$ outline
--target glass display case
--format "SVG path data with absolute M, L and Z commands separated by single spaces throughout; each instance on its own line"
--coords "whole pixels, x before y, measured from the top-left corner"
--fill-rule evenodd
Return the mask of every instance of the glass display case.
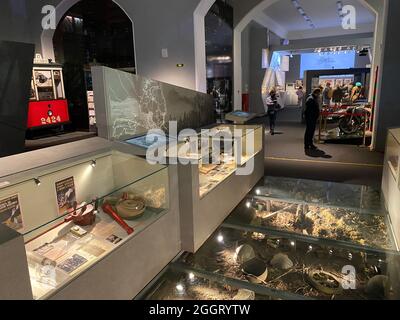
M 306 240 L 299 240 L 282 235 L 272 235 L 243 228 L 239 225 L 235 227 L 223 226 L 213 235 L 196 254 L 183 254 L 177 263 L 184 265 L 190 270 L 215 274 L 227 279 L 234 279 L 273 291 L 276 299 L 280 294 L 283 299 L 307 298 L 328 300 L 400 299 L 399 279 L 400 255 L 396 252 L 366 252 L 362 250 L 344 248 L 339 245 L 335 246 Z
M 0 217 L 3 224 L 20 232 L 24 238 L 33 295 L 34 299 L 45 299 L 70 282 L 129 240 L 139 234 L 165 214 L 169 207 L 169 187 L 168 168 L 160 165 L 150 165 L 145 160 L 120 151 L 116 147 L 109 150 L 80 156 L 33 169 L 23 173 L 0 178 Z
M 389 130 L 388 139 L 387 137 L 386 156 L 386 160 L 392 174 L 396 182 L 399 183 L 399 168 L 400 146 L 400 129 L 396 129 L 398 130 Z
M 173 263 L 156 279 L 145 288 L 135 299 L 138 300 L 198 300 L 219 301 L 238 300 L 242 301 L 249 300 L 299 299 L 303 297 L 287 294 L 259 286 L 254 285 L 248 282 L 241 281 L 234 279 L 229 279 L 217 274 L 213 274 L 202 270 L 195 270 L 186 265 L 181 265 L 177 263 Z
M 269 176 L 264 178 L 252 192 L 253 195 L 262 196 L 274 199 L 278 199 L 292 201 L 303 202 L 307 204 L 320 205 L 327 207 L 337 207 L 346 208 L 350 210 L 355 210 L 362 213 L 383 213 L 382 210 L 380 194 L 382 192 L 377 188 L 366 186 L 338 183 L 333 182 L 299 179 L 280 177 L 273 177 Z
M 199 133 L 196 139 L 198 142 L 197 148 L 190 145 L 184 147 L 185 143 L 190 144 L 189 140 L 177 145 L 178 151 L 177 153 L 180 159 L 194 160 L 198 162 L 199 170 L 199 189 L 200 199 L 215 188 L 231 175 L 235 173 L 238 167 L 243 166 L 258 153 L 263 150 L 263 130 L 262 126 L 252 125 L 233 125 L 225 124 L 205 128 L 202 130 L 208 130 L 207 134 Z
M 239 205 L 228 219 L 227 222 L 237 224 L 248 225 L 267 230 L 274 230 L 281 231 L 289 235 L 294 234 L 304 237 L 332 240 L 344 243 L 349 246 L 392 250 L 396 249 L 387 215 L 374 214 L 362 214 L 356 211 L 338 207 L 326 207 L 316 204 L 306 204 L 302 202 L 291 201 L 287 201 L 259 196 L 254 196 L 245 200 Z

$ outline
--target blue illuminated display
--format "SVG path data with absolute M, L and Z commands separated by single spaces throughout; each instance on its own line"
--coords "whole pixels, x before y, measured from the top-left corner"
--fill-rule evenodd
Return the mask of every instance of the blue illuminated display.
M 318 53 L 309 53 L 301 54 L 301 59 L 300 78 L 303 78 L 305 71 L 310 70 L 324 70 L 341 69 L 345 69 L 354 68 L 355 64 L 356 51 L 348 51 L 347 53 L 343 52 L 335 54 L 331 53 L 326 53 L 322 54 Z

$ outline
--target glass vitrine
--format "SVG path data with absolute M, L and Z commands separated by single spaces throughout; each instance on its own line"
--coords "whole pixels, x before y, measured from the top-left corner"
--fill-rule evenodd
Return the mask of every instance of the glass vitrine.
M 168 151 L 170 156 L 176 154 L 182 163 L 192 163 L 198 165 L 199 169 L 199 194 L 201 199 L 238 170 L 237 169 L 246 165 L 256 155 L 263 150 L 263 130 L 262 126 L 252 125 L 234 125 L 224 124 L 204 128 L 194 136 L 186 138 L 186 141 L 178 143 L 175 147 L 169 147 Z
M 252 195 L 262 196 L 274 199 L 278 199 L 292 201 L 303 202 L 307 204 L 319 205 L 327 207 L 331 206 L 345 208 L 363 213 L 383 214 L 380 193 L 380 189 L 369 186 L 356 185 L 332 182 L 301 179 L 267 176 L 252 191 Z
M 325 207 L 317 204 L 300 202 L 269 198 L 261 196 L 254 196 L 245 200 L 238 206 L 227 220 L 228 223 L 232 223 L 253 226 L 270 230 L 275 230 L 306 237 L 332 240 L 357 246 L 362 246 L 382 249 L 395 250 L 395 244 L 387 215 L 373 214 L 362 214 L 356 211 L 338 207 Z
M 33 295 L 35 299 L 45 299 L 105 257 L 127 241 L 136 236 L 166 213 L 169 207 L 169 185 L 168 170 L 166 166 L 148 164 L 145 160 L 113 148 L 103 152 L 88 154 L 54 163 L 11 176 L 0 178 L 0 215 L 2 223 L 20 232 L 24 238 Z
M 214 234 L 210 238 L 196 254 L 184 254 L 178 262 L 196 270 L 201 270 L 228 278 L 250 283 L 256 286 L 275 290 L 283 295 L 287 293 L 307 298 L 327 300 L 336 300 L 399 299 L 399 266 L 400 258 L 397 252 L 377 252 L 352 249 L 306 240 L 300 240 L 283 235 L 274 235 L 241 227 L 223 226 Z
M 396 182 L 399 182 L 399 168 L 400 146 L 400 129 L 392 129 L 394 130 L 389 130 L 388 139 L 387 137 L 386 156 L 386 160 L 392 174 Z

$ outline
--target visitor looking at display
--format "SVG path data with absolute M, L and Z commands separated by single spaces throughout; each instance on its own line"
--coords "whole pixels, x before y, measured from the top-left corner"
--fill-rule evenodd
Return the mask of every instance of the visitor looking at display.
M 320 111 L 319 98 L 321 94 L 321 89 L 317 88 L 313 92 L 307 99 L 306 103 L 305 112 L 306 128 L 304 140 L 305 150 L 317 150 L 318 148 L 314 145 L 313 141 L 314 135 L 316 129 L 317 121 L 320 115 Z
M 351 95 L 351 101 L 354 103 L 358 101 L 359 100 L 364 98 L 364 90 L 361 82 L 357 82 L 355 87 L 352 88 Z
M 302 86 L 300 86 L 296 92 L 296 93 L 298 97 L 298 107 L 302 107 L 305 94 Z
M 269 119 L 270 131 L 271 135 L 275 135 L 275 129 L 276 123 L 277 113 L 281 108 L 281 107 L 278 103 L 278 99 L 277 94 L 275 89 L 272 89 L 269 94 L 266 100 L 267 112 Z
M 325 89 L 323 91 L 323 105 L 325 106 L 329 106 L 330 104 L 333 92 L 332 88 L 331 87 L 331 83 L 327 82 L 326 85 Z
M 337 86 L 333 91 L 332 95 L 332 99 L 333 103 L 338 104 L 340 104 L 342 101 L 344 97 L 344 92 L 340 85 L 337 85 Z

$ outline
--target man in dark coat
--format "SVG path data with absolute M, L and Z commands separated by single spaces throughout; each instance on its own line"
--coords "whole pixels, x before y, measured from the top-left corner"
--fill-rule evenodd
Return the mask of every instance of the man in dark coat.
M 304 141 L 305 146 L 305 150 L 317 150 L 317 147 L 314 145 L 313 140 L 315 132 L 318 119 L 320 115 L 320 111 L 319 98 L 321 94 L 321 89 L 318 88 L 313 91 L 313 93 L 307 98 L 305 110 L 306 129 Z

